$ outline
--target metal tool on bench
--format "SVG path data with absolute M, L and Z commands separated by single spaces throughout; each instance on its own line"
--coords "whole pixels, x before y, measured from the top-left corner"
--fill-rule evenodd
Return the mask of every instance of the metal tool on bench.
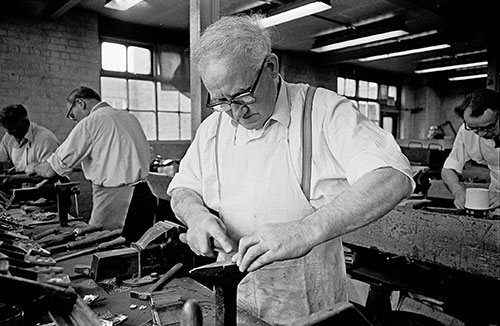
M 84 249 L 74 252 L 55 258 L 56 262 L 59 262 L 73 258 L 82 256 L 91 253 L 103 251 L 116 247 L 117 247 L 126 243 L 126 239 L 125 238 L 121 236 L 117 238 L 110 241 L 104 242 L 92 247 Z
M 52 253 L 62 252 L 84 247 L 98 243 L 104 242 L 115 238 L 120 236 L 122 229 L 111 231 L 107 230 L 95 232 L 80 240 L 73 241 L 63 244 L 51 247 L 45 248 Z
M 9 246 L 14 247 L 18 250 L 26 254 L 33 255 L 50 256 L 51 253 L 47 250 L 43 248 L 38 244 L 30 239 L 26 239 L 18 238 L 14 236 L 6 234 L 2 232 L 0 235 L 0 242 L 4 244 Z
M 171 268 L 162 276 L 158 279 L 158 281 L 151 286 L 144 292 L 134 291 L 130 291 L 130 297 L 142 300 L 148 300 L 152 292 L 159 290 L 174 277 L 175 274 L 183 267 L 183 263 L 177 263 Z
M 192 269 L 190 272 L 193 276 L 198 277 L 211 283 L 214 285 L 215 293 L 215 304 L 216 308 L 215 317 L 215 326 L 236 326 L 237 318 L 237 286 L 247 274 L 246 272 L 240 272 L 238 267 L 234 262 L 228 261 L 222 261 L 205 265 Z
M 40 244 L 45 247 L 53 246 L 65 243 L 71 241 L 75 240 L 77 237 L 85 235 L 93 232 L 102 230 L 103 226 L 99 224 L 94 225 L 89 225 L 82 227 L 78 227 L 70 231 L 67 231 L 60 234 L 56 234 L 52 236 L 43 238 L 37 241 Z
M 13 250 L 6 249 L 0 247 L 0 252 L 8 256 L 10 264 L 15 265 L 21 267 L 30 267 L 38 265 L 43 266 L 52 266 L 56 264 L 55 260 L 50 257 L 41 256 L 37 255 L 30 255 L 26 254 Z

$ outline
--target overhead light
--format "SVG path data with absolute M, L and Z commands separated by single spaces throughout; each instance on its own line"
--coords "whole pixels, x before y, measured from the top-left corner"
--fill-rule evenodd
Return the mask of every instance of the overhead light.
M 293 20 L 318 13 L 327 10 L 331 8 L 331 6 L 323 2 L 319 1 L 315 1 L 301 6 L 290 9 L 289 10 L 272 15 L 261 20 L 261 23 L 264 28 L 284 23 Z
M 409 34 L 402 18 L 398 17 L 393 17 L 391 18 L 349 28 L 342 31 L 321 36 L 316 38 L 311 51 L 319 53 L 341 49 L 370 43 L 402 36 Z
M 477 74 L 473 75 L 461 76 L 448 78 L 449 81 L 457 81 L 473 79 L 486 78 L 487 78 L 487 74 Z
M 451 46 L 448 44 L 439 44 L 441 45 L 437 45 L 419 48 L 402 51 L 385 54 L 373 56 L 368 57 L 359 59 L 359 61 L 364 62 L 372 61 L 391 58 L 396 57 L 409 55 L 424 52 L 438 50 L 446 48 L 448 48 Z
M 127 10 L 141 2 L 144 0 L 106 0 L 106 2 L 105 7 L 111 9 L 123 11 Z
M 378 41 L 396 37 L 408 34 L 408 32 L 401 30 L 396 30 L 398 31 L 393 31 L 379 34 L 360 38 L 341 42 L 327 45 L 311 49 L 312 52 L 320 53 L 354 46 L 370 43 Z
M 415 70 L 415 73 L 419 74 L 436 72 L 441 71 L 452 70 L 466 68 L 471 68 L 476 67 L 487 66 L 488 62 L 486 61 L 481 61 L 479 62 L 474 62 L 461 64 L 457 64 L 445 66 L 431 68 L 418 70 Z

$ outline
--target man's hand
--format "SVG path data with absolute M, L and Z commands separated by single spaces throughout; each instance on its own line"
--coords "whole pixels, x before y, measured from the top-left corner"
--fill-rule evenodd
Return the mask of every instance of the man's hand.
M 26 167 L 25 172 L 28 175 L 37 175 L 46 178 L 51 178 L 57 175 L 48 162 L 44 162 L 42 163 L 34 163 L 30 164 Z
M 199 219 L 198 223 L 191 223 L 194 225 L 189 225 L 186 234 L 180 236 L 180 240 L 188 244 L 193 252 L 197 255 L 200 255 L 210 257 L 215 257 L 216 253 L 214 249 L 221 250 L 226 254 L 230 254 L 236 252 L 237 246 L 236 242 L 227 236 L 225 227 L 221 220 L 214 215 L 210 214 Z
M 490 190 L 489 193 L 489 209 L 493 209 L 492 210 L 497 208 L 500 207 L 500 191 L 496 191 Z
M 465 188 L 461 187 L 455 190 L 453 194 L 454 198 L 454 204 L 456 208 L 461 209 L 465 209 L 465 195 L 466 193 Z
M 278 261 L 301 257 L 308 253 L 314 246 L 313 241 L 309 241 L 307 236 L 312 234 L 304 224 L 302 219 L 297 221 L 267 224 L 262 227 L 252 235 L 241 238 L 239 244 L 238 253 L 233 256 L 232 261 L 236 262 L 242 272 L 246 270 L 251 272 L 261 267 L 269 264 Z

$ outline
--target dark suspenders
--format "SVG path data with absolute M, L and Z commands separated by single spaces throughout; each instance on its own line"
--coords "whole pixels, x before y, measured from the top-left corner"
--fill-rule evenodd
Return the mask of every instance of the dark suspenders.
M 311 176 L 312 156 L 312 108 L 313 98 L 317 87 L 309 86 L 306 95 L 304 106 L 303 118 L 302 125 L 302 147 L 303 151 L 302 160 L 302 179 L 301 186 L 305 196 L 310 201 Z

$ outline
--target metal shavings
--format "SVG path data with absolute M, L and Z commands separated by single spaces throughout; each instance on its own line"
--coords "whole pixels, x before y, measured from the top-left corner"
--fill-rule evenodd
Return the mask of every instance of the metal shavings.
M 132 304 L 128 307 L 131 309 L 136 309 L 137 307 L 137 305 L 136 304 Z
M 142 305 L 138 307 L 139 310 L 143 310 L 147 309 L 147 306 L 146 305 Z

